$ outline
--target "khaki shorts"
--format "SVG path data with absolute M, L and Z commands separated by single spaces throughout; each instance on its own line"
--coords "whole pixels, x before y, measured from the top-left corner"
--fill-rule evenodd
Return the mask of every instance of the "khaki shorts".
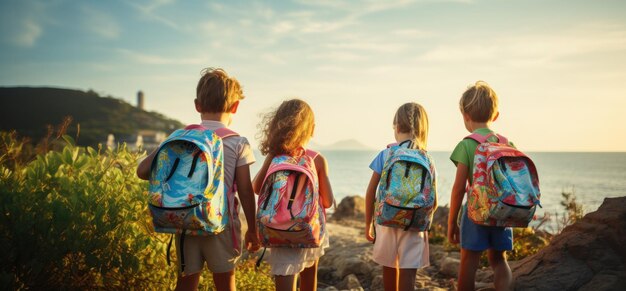
M 239 248 L 234 250 L 233 241 L 230 226 L 224 231 L 216 235 L 208 236 L 196 236 L 186 235 L 184 239 L 184 259 L 185 267 L 183 271 L 181 265 L 180 246 L 180 235 L 176 235 L 175 240 L 178 267 L 179 273 L 184 276 L 202 272 L 205 261 L 208 268 L 212 273 L 224 273 L 234 270 L 236 264 L 241 254 L 241 228 L 240 223 L 235 223 L 235 229 L 236 239 L 239 240 Z

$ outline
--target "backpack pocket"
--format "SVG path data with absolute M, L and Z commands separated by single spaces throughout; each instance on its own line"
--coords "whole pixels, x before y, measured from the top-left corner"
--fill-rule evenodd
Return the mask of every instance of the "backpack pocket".
M 504 225 L 509 226 L 519 226 L 524 227 L 528 225 L 534 214 L 536 209 L 536 205 L 528 206 L 520 206 L 508 204 L 502 201 L 499 201 L 495 208 L 491 212 L 491 218 L 495 219 L 495 220 L 504 222 Z
M 209 231 L 210 227 L 207 225 L 206 220 L 203 215 L 202 203 L 200 203 L 182 207 L 162 207 L 149 204 L 149 209 L 152 215 L 154 227 L 157 232 L 161 232 L 176 233 L 176 230 L 198 230 Z
M 265 225 L 261 227 L 265 241 L 263 246 L 270 247 L 287 247 L 312 248 L 319 247 L 321 240 L 319 237 L 316 238 L 310 227 L 304 227 L 295 231 L 293 226 L 288 229 L 278 229 Z
M 429 209 L 422 207 L 404 207 L 391 204 L 388 202 L 383 202 L 381 208 L 380 215 L 376 217 L 376 222 L 380 225 L 399 228 L 403 228 L 404 230 L 415 229 L 422 231 L 428 230 L 430 226 L 431 216 Z

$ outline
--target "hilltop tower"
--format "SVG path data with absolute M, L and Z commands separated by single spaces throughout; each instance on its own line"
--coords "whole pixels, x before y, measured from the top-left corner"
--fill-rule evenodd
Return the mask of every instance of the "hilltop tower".
M 144 110 L 144 94 L 140 89 L 137 94 L 137 108 Z

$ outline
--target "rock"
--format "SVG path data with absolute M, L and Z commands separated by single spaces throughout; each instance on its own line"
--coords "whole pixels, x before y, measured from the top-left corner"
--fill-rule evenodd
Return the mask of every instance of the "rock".
M 618 290 L 623 290 L 626 285 L 626 248 L 622 247 L 626 239 L 626 196 L 617 198 L 606 198 L 597 211 L 587 214 L 578 222 L 566 228 L 558 235 L 554 237 L 549 246 L 543 249 L 533 256 L 525 258 L 513 267 L 514 285 L 515 290 Z
M 328 286 L 330 287 L 322 288 L 318 288 L 317 291 L 339 291 L 336 287 L 332 286 Z
M 495 290 L 493 283 L 477 282 L 475 282 L 475 290 L 480 291 L 491 291 Z
M 330 219 L 331 221 L 350 220 L 357 220 L 360 222 L 364 221 L 365 205 L 365 201 L 363 197 L 359 196 L 349 196 L 342 199 L 337 208 L 333 214 Z
M 384 287 L 383 282 L 383 276 L 381 275 L 377 275 L 373 277 L 372 282 L 369 289 L 372 290 L 383 290 Z
M 478 282 L 493 282 L 493 273 L 492 269 L 488 268 L 477 269 L 475 276 L 475 281 Z
M 445 257 L 441 262 L 440 268 L 440 272 L 447 277 L 456 278 L 458 277 L 458 272 L 460 265 L 460 260 L 455 258 L 449 257 Z
M 367 262 L 357 257 L 348 257 L 341 260 L 335 260 L 336 267 L 338 276 L 343 278 L 348 275 L 351 274 L 369 275 L 372 269 L 369 262 Z
M 338 288 L 343 290 L 344 289 L 352 290 L 362 288 L 362 287 L 357 276 L 353 274 L 348 274 L 342 281 L 339 285 L 337 285 Z

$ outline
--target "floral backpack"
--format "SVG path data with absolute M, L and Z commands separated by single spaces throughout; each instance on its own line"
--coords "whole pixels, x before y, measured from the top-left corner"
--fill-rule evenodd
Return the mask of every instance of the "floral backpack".
M 221 128 L 214 131 L 209 130 L 199 125 L 191 125 L 183 129 L 175 130 L 159 147 L 151 166 L 151 172 L 149 180 L 149 207 L 155 231 L 161 233 L 179 234 L 182 253 L 185 235 L 204 236 L 218 234 L 224 230 L 235 213 L 235 206 L 234 189 L 228 189 L 224 182 L 223 159 L 223 139 L 238 134 L 226 128 Z M 238 248 L 237 240 L 233 239 L 234 248 Z M 184 254 L 181 253 L 181 258 L 184 269 Z M 170 241 L 167 251 L 169 260 Z
M 509 145 L 508 140 L 504 137 L 497 134 L 498 142 L 487 141 L 493 134 L 485 136 L 474 133 L 465 138 L 476 140 L 479 144 L 474 154 L 473 183 L 468 188 L 468 217 L 477 224 L 491 226 L 514 227 L 527 227 L 534 215 L 537 204 L 541 207 L 540 200 L 539 180 L 536 168 L 532 160 L 523 153 Z
M 318 153 L 311 150 L 305 150 L 303 155 L 299 156 L 280 155 L 273 158 L 263 181 L 258 201 L 257 219 L 259 236 L 263 247 L 311 248 L 319 247 L 325 234 L 325 212 L 320 202 L 318 179 L 314 161 Z
M 398 145 L 390 145 L 389 154 L 385 161 L 377 191 L 375 213 L 376 223 L 384 226 L 400 228 L 405 230 L 413 229 L 426 232 L 430 227 L 433 214 L 436 191 L 435 173 L 434 166 L 425 150 L 412 149 L 412 141 L 406 141 Z M 404 143 L 408 143 L 408 147 L 403 147 Z

